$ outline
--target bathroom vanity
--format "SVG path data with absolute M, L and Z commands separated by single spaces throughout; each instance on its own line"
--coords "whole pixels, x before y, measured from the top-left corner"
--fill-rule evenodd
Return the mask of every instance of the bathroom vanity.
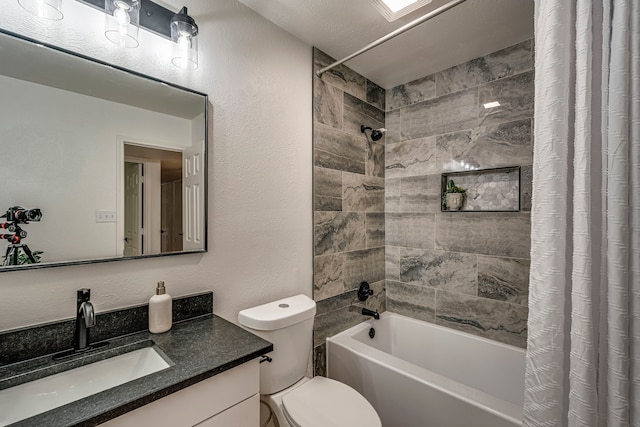
M 110 338 L 107 345 L 87 353 L 56 360 L 49 354 L 0 366 L 0 394 L 4 390 L 83 365 L 90 375 L 94 365 L 96 378 L 104 374 L 104 369 L 94 363 L 114 358 L 120 353 L 150 347 L 156 350 L 170 366 L 161 370 L 19 421 L 11 420 L 12 412 L 18 411 L 21 403 L 11 392 L 0 398 L 0 425 L 25 426 L 91 426 L 101 424 L 112 426 L 148 425 L 161 426 L 253 426 L 259 423 L 259 357 L 273 350 L 272 344 L 213 314 L 209 308 L 209 313 L 175 323 L 170 331 L 162 334 L 153 334 L 143 331 Z M 38 334 L 40 342 L 48 339 L 53 324 L 40 327 L 0 334 L 3 343 L 14 342 L 13 347 L 19 346 L 17 335 Z M 144 313 L 144 306 L 112 313 L 98 314 L 97 325 L 104 324 L 109 317 L 128 321 Z M 211 297 L 211 293 L 179 300 L 175 306 L 188 305 L 192 299 Z

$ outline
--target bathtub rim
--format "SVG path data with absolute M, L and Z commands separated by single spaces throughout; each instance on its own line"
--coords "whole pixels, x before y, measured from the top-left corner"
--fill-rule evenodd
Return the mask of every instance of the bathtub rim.
M 335 335 L 326 338 L 326 362 L 327 376 L 330 377 L 330 368 L 329 353 L 331 345 L 336 345 L 375 364 L 381 365 L 397 373 L 408 376 L 415 381 L 425 383 L 437 390 L 513 423 L 520 426 L 523 418 L 523 411 L 522 407 L 485 392 L 481 391 L 418 366 L 364 343 L 352 337 L 356 333 L 375 326 L 377 320 L 369 319 Z M 381 319 L 396 317 L 408 321 L 415 322 L 469 339 L 477 340 L 511 350 L 515 350 L 527 354 L 524 349 L 467 333 L 395 313 L 387 311 L 381 314 Z

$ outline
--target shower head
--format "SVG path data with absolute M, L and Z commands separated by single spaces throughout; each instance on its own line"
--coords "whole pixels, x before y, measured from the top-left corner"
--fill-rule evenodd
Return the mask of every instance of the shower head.
M 361 133 L 365 133 L 366 129 L 371 131 L 371 138 L 373 141 L 377 141 L 382 138 L 383 134 L 388 130 L 384 128 L 374 129 L 370 127 L 366 127 L 363 125 L 361 125 Z

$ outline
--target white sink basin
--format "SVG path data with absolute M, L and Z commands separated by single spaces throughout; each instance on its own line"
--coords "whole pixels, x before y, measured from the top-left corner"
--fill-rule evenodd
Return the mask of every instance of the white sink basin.
M 136 379 L 167 368 L 170 366 L 152 346 L 141 349 L 103 360 L 6 389 L 0 391 L 0 426 L 5 426 L 14 422 L 30 417 Z

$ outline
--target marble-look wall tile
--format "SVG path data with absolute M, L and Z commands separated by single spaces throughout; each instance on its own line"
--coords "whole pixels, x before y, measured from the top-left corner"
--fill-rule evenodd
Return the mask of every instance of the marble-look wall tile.
M 320 79 L 362 100 L 366 100 L 366 80 L 364 77 L 342 64 L 324 73 Z M 336 61 L 334 59 L 318 49 L 314 47 L 313 51 L 314 69 L 314 73 L 320 69 L 325 67 Z
M 404 248 L 400 250 L 400 280 L 405 283 L 417 285 L 424 285 L 439 289 L 472 295 L 477 295 L 478 288 L 477 269 L 477 256 L 472 254 Z
M 328 126 L 316 123 L 313 130 L 314 152 L 314 165 L 331 169 L 363 174 L 365 173 L 365 146 L 366 140 L 360 136 L 332 128 Z
M 437 95 L 440 96 L 506 77 L 521 73 L 532 69 L 531 52 L 531 40 L 526 41 L 510 47 L 450 68 L 436 74 L 436 79 Z
M 385 178 L 385 212 L 399 212 L 400 210 L 401 182 L 401 178 Z
M 361 249 L 365 248 L 365 213 L 353 212 L 346 213 L 340 212 L 315 212 L 314 217 L 314 243 L 316 256 L 325 254 L 342 252 Z
M 524 119 L 529 119 L 533 117 L 534 101 L 534 71 L 529 71 L 479 86 L 478 91 L 478 108 L 481 125 L 490 125 Z M 483 107 L 484 103 L 494 102 L 495 101 L 499 102 L 501 106 L 487 109 Z
M 476 173 L 462 174 L 455 175 L 455 184 L 466 190 L 466 196 L 462 210 L 475 211 L 518 211 L 520 206 L 519 188 L 520 186 L 520 173 L 518 169 L 509 168 L 487 171 L 477 171 Z
M 387 310 L 398 314 L 433 323 L 435 322 L 436 304 L 436 290 L 429 287 L 396 282 L 388 279 L 386 284 L 387 306 Z
M 348 252 L 344 254 L 345 258 L 344 265 L 344 284 L 345 290 L 356 289 L 363 280 L 371 283 L 380 281 L 385 279 L 385 251 L 384 247 L 375 248 Z
M 462 163 L 481 169 L 503 167 L 532 164 L 533 156 L 532 131 L 530 119 L 526 119 L 492 126 L 484 126 L 466 131 L 436 136 L 436 148 L 437 168 L 443 172 L 459 171 L 463 169 Z
M 313 375 L 316 376 L 320 376 L 327 377 L 326 352 L 326 343 L 324 343 L 315 347 L 313 353 L 314 361 L 313 366 L 314 370 Z
M 314 256 L 314 299 L 318 301 L 340 294 L 344 292 L 344 279 L 343 275 L 344 267 L 344 254 L 328 254 L 330 255 Z
M 344 172 L 342 182 L 342 205 L 344 211 L 377 212 L 384 212 L 384 207 L 385 187 L 383 178 L 373 177 L 363 175 Z
M 386 91 L 375 83 L 367 79 L 366 86 L 366 101 L 371 104 L 383 111 L 385 111 L 385 103 Z
M 449 292 L 438 290 L 436 298 L 436 320 L 437 324 L 520 347 L 526 347 L 527 333 L 527 322 L 528 310 L 525 306 Z
M 313 117 L 314 121 L 339 129 L 343 128 L 343 92 L 332 86 L 327 84 L 318 78 L 314 78 L 313 95 L 314 95 L 313 104 Z
M 385 127 L 385 121 L 384 112 L 348 94 L 345 94 L 343 126 L 343 130 L 361 137 L 365 142 L 370 134 L 368 130 L 366 135 L 362 133 L 361 126 L 370 127 L 374 129 Z
M 320 316 L 340 309 L 349 306 L 357 301 L 357 290 L 349 290 L 337 295 L 321 300 L 316 299 L 317 304 L 316 309 L 316 316 Z
M 426 176 L 418 176 L 401 178 L 401 185 L 400 208 L 401 212 L 424 212 L 433 213 L 440 212 L 441 198 L 441 175 L 428 175 Z
M 531 211 L 532 205 L 532 185 L 533 171 L 532 166 L 521 166 L 521 179 L 520 183 L 521 193 L 521 202 L 520 206 L 522 211 Z
M 380 313 L 386 312 L 386 282 L 383 278 L 383 280 L 376 282 L 370 283 L 370 286 L 374 293 L 364 302 L 364 306 L 372 310 L 376 310 Z
M 366 247 L 369 248 L 385 246 L 385 216 L 384 212 L 376 212 L 374 213 L 366 213 Z
M 530 250 L 530 213 L 497 213 L 475 212 L 436 213 L 436 248 L 440 250 L 522 258 L 528 258 Z M 388 228 L 386 240 L 389 240 L 390 227 Z M 389 217 L 386 222 L 389 224 Z
M 388 90 L 387 89 L 386 100 L 387 109 L 391 110 L 417 103 L 436 97 L 436 82 L 435 75 L 430 75 L 415 80 L 411 82 L 397 86 Z
M 530 261 L 525 259 L 505 258 L 478 256 L 478 295 L 484 297 L 524 305 L 528 305 L 529 274 L 530 266 Z
M 478 90 L 474 88 L 408 106 L 401 109 L 401 133 L 402 141 L 469 129 L 476 127 L 478 123 Z
M 400 253 L 403 248 L 395 246 L 385 246 L 385 264 L 386 276 L 387 280 L 400 281 Z
M 342 211 L 342 172 L 326 168 L 314 167 L 314 209 L 317 211 Z
M 439 172 L 436 159 L 437 158 L 436 137 L 427 137 L 413 140 L 404 141 L 393 144 L 387 144 L 385 158 L 386 163 L 385 178 L 393 178 L 427 175 Z
M 368 176 L 372 176 L 384 178 L 385 176 L 385 148 L 384 139 L 375 142 L 368 138 L 367 143 L 365 173 Z
M 327 313 L 322 315 L 317 315 L 315 319 L 314 330 L 314 348 L 325 343 L 326 338 L 332 336 L 353 326 L 363 321 L 363 315 L 356 310 L 350 310 L 348 306 Z
M 387 129 L 385 136 L 385 140 L 386 144 L 392 144 L 401 141 L 401 109 L 391 111 L 387 112 L 385 116 L 385 126 Z
M 386 245 L 410 247 L 428 249 L 434 249 L 434 237 L 435 227 L 434 214 L 422 213 L 386 213 L 385 220 L 385 239 Z
M 369 118 L 373 120 L 377 123 L 383 125 L 385 120 L 385 114 L 384 110 L 379 109 L 373 105 L 363 101 L 362 100 L 348 94 L 344 94 L 344 104 L 345 108 L 349 108 L 356 111 Z M 358 132 L 360 132 L 359 125 L 358 127 Z

